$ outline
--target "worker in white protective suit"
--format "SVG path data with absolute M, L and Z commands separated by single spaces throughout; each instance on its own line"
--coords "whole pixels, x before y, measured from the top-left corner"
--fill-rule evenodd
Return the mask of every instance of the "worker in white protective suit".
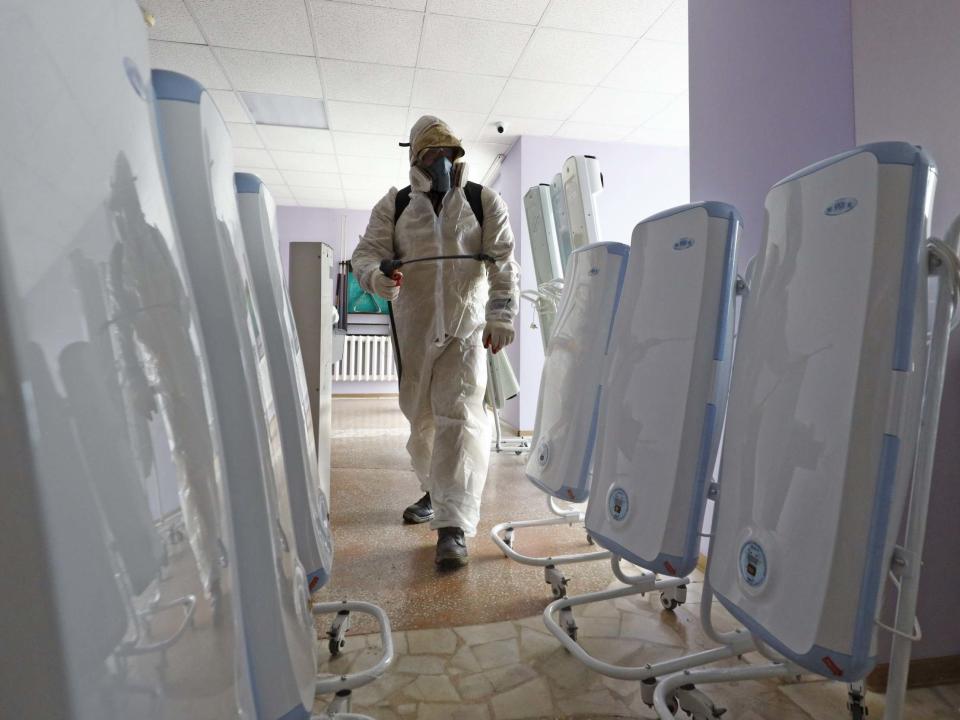
M 407 449 L 425 495 L 403 512 L 408 523 L 428 522 L 438 531 L 436 562 L 443 568 L 465 566 L 468 557 L 465 537 L 475 536 L 490 454 L 490 424 L 483 404 L 487 379 L 485 347 L 497 352 L 514 341 L 514 319 L 517 308 L 519 269 L 513 257 L 514 241 L 505 204 L 496 192 L 467 181 L 462 144 L 442 120 L 425 115 L 412 127 L 409 140 L 410 186 L 399 191 L 393 187 L 374 207 L 368 227 L 352 257 L 352 269 L 362 288 L 392 302 L 393 327 L 400 372 L 399 405 L 411 427 Z M 383 260 L 403 262 L 403 270 L 380 266 Z

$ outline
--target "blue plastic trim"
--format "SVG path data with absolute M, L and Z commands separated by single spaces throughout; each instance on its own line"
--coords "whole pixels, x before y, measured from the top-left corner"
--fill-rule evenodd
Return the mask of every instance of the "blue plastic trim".
M 860 587 L 857 617 L 852 648 L 854 658 L 864 657 L 869 653 L 877 610 L 876 606 L 881 585 L 886 577 L 882 564 L 889 525 L 894 486 L 896 480 L 900 441 L 898 437 L 884 433 L 881 449 L 877 483 L 871 515 L 870 531 L 867 539 L 866 560 Z
M 263 183 L 259 177 L 251 173 L 243 172 L 238 172 L 234 174 L 234 181 L 237 193 L 249 193 L 258 194 Z
M 721 288 L 721 296 L 722 302 L 718 316 L 717 331 L 714 346 L 714 360 L 722 360 L 726 352 L 727 338 L 727 330 L 730 319 L 731 304 L 729 299 L 735 291 L 736 259 L 737 240 L 741 224 L 739 216 L 734 213 L 729 216 Z
M 187 102 L 198 104 L 201 96 L 205 90 L 203 86 L 191 77 L 169 70 L 154 69 L 151 74 L 152 82 L 157 100 L 171 100 Z
M 932 161 L 926 162 L 919 156 L 913 166 L 909 203 L 905 229 L 904 257 L 902 265 L 894 347 L 893 370 L 906 371 L 910 369 L 913 337 L 914 311 L 919 280 L 920 262 L 918 257 L 923 240 L 925 202 L 929 186 L 929 174 L 932 167 Z
M 702 201 L 700 202 L 692 203 L 679 206 L 665 210 L 650 216 L 641 221 L 638 225 L 666 218 L 692 209 L 699 208 L 705 209 L 709 217 L 721 218 L 722 219 L 732 217 L 736 218 L 737 222 L 742 226 L 743 222 L 742 217 L 736 207 L 727 203 L 716 201 Z
M 617 276 L 617 284 L 611 310 L 610 320 L 607 337 L 604 349 L 604 355 L 608 354 L 610 344 L 612 340 L 614 326 L 622 296 L 622 292 L 625 282 L 626 271 L 629 259 L 629 246 L 618 243 L 613 243 L 619 248 L 609 247 L 610 252 L 619 255 L 623 258 L 620 265 Z
M 706 406 L 702 430 L 692 499 L 691 515 L 688 521 L 687 534 L 684 547 L 687 558 L 691 558 L 695 565 L 699 557 L 698 541 L 703 522 L 707 498 L 707 479 L 710 474 L 711 451 L 716 428 L 718 411 L 717 406 L 709 402 Z
M 312 714 L 302 705 L 298 705 L 280 717 L 278 720 L 310 720 Z
M 840 653 L 825 647 L 813 645 L 810 650 L 802 654 L 793 651 L 734 603 L 714 589 L 715 596 L 737 621 L 749 631 L 786 658 L 816 674 L 835 680 L 842 678 L 846 682 L 854 682 L 866 676 L 876 665 L 877 656 L 867 657 L 857 657 Z M 839 674 L 831 668 L 831 664 L 838 670 Z
M 866 152 L 873 154 L 880 164 L 891 164 L 914 165 L 918 163 L 936 168 L 932 158 L 923 148 L 901 141 L 887 141 L 866 144 L 810 165 L 797 171 L 776 183 L 773 188 L 793 181 L 858 154 Z
M 587 440 L 578 479 L 578 485 L 575 492 L 575 495 L 584 499 L 589 496 L 589 490 L 587 487 L 587 480 L 589 476 L 592 463 L 599 423 L 599 408 L 600 408 L 603 386 L 599 385 L 596 390 L 590 425 L 588 432 Z

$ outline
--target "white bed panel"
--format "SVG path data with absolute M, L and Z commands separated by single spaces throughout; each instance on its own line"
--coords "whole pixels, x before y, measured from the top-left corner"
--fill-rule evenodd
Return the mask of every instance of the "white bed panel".
M 541 381 L 532 450 L 526 469 L 527 477 L 544 491 L 565 500 L 580 502 L 587 498 L 600 395 L 603 361 L 611 335 L 611 329 L 623 282 L 629 248 L 619 243 L 603 243 L 578 249 L 571 254 L 564 289 L 554 328 L 547 349 Z
M 627 275 L 607 359 L 594 468 L 594 481 L 586 516 L 587 529 L 598 543 L 635 564 L 660 573 L 682 577 L 693 570 L 699 557 L 700 532 L 722 425 L 732 360 L 733 315 L 736 283 L 735 256 L 741 221 L 736 209 L 723 203 L 713 202 L 676 207 L 642 222 L 634 229 Z
M 573 250 L 586 245 L 601 242 L 602 236 L 597 205 L 597 197 L 603 189 L 603 182 L 598 160 L 594 156 L 586 155 L 578 155 L 569 157 L 565 162 L 562 171 L 563 184 L 570 231 L 570 245 Z
M 254 689 L 260 717 L 296 716 L 312 706 L 315 680 L 314 628 L 307 604 L 306 574 L 299 561 L 288 498 L 283 453 L 263 329 L 244 244 L 236 199 L 230 135 L 210 96 L 192 79 L 167 71 L 153 71 L 164 157 L 176 221 L 182 236 L 187 267 L 194 289 L 204 343 L 207 349 L 224 450 L 224 462 L 234 503 L 240 596 Z
M 873 667 L 876 616 L 913 462 L 925 348 L 925 239 L 935 180 L 932 162 L 923 151 L 904 143 L 877 143 L 830 159 L 779 182 L 766 197 L 768 227 L 741 320 L 723 457 L 719 517 L 708 573 L 720 600 L 746 626 L 786 656 L 813 672 L 850 681 L 864 676 Z
M 0 168 L 0 455 L 3 459 L 0 520 L 5 588 L 0 598 L 0 708 L 3 718 L 70 718 L 76 720 L 195 717 L 217 720 L 254 716 L 237 597 L 234 533 L 218 459 L 221 452 L 207 366 L 180 241 L 168 205 L 154 125 L 146 31 L 139 7 L 128 0 L 91 0 L 69 6 L 46 0 L 6 0 L 0 13 Z M 162 512 L 158 499 L 161 491 L 170 499 Z
M 297 332 L 282 270 L 276 226 L 276 206 L 265 185 L 254 174 L 236 173 L 235 181 L 239 214 L 262 326 L 274 393 L 288 489 L 288 500 L 295 533 L 298 556 L 306 572 L 309 591 L 313 592 L 325 585 L 332 571 L 333 551 L 328 509 L 328 498 L 322 486 L 315 445 L 309 394 Z

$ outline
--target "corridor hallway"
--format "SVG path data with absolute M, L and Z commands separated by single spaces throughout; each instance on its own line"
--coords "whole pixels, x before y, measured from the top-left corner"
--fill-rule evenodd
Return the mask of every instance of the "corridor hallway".
M 378 603 L 391 618 L 397 655 L 394 666 L 376 682 L 355 692 L 353 710 L 381 720 L 495 720 L 563 718 L 656 718 L 639 697 L 639 683 L 606 678 L 591 671 L 566 652 L 544 626 L 540 614 L 551 598 L 540 568 L 519 565 L 505 558 L 489 539 L 489 528 L 502 521 L 547 516 L 545 496 L 522 476 L 525 459 L 512 453 L 493 454 L 477 537 L 469 540 L 470 565 L 456 572 L 438 572 L 433 563 L 435 533 L 426 526 L 403 525 L 401 511 L 421 494 L 404 448 L 408 429 L 393 397 L 334 399 L 332 455 L 332 522 L 337 559 L 331 582 L 317 597 L 324 601 L 347 597 Z M 577 613 L 580 643 L 590 654 L 612 663 L 640 665 L 712 647 L 698 621 L 702 573 L 695 572 L 686 603 L 673 613 L 662 611 L 657 593 L 592 605 Z M 845 717 L 846 686 L 814 679 L 789 686 L 775 681 L 732 683 L 703 688 L 737 720 L 834 720 Z M 379 639 L 358 615 L 342 655 L 331 661 L 323 650 L 321 671 L 340 674 L 371 666 L 379 657 Z M 569 553 L 589 550 L 583 529 L 564 525 L 517 532 L 517 548 L 527 554 Z M 912 691 L 908 720 L 959 718 L 960 686 Z M 571 596 L 615 586 L 607 561 L 565 567 Z M 714 608 L 715 623 L 722 632 L 735 627 L 725 610 Z M 870 694 L 871 717 L 882 718 L 882 699 Z

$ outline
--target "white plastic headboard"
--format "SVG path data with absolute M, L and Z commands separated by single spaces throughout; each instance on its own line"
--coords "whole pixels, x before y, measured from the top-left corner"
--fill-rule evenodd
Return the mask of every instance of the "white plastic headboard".
M 550 185 L 541 184 L 529 188 L 524 197 L 524 207 L 533 255 L 533 261 L 538 286 L 546 282 L 563 277 L 563 266 L 560 256 L 560 252 L 550 193 Z
M 731 367 L 736 280 L 735 259 L 741 223 L 739 213 L 729 204 L 710 202 L 677 207 L 642 222 L 634 230 L 626 279 L 607 360 L 594 465 L 594 481 L 586 516 L 587 529 L 599 544 L 635 564 L 659 573 L 682 577 L 694 569 L 699 558 L 700 532 L 723 421 Z
M 570 244 L 572 249 L 603 241 L 597 205 L 597 197 L 603 189 L 603 182 L 598 160 L 592 155 L 579 155 L 568 158 L 563 165 L 562 176 L 570 229 Z
M 232 146 L 227 128 L 209 95 L 193 80 L 175 72 L 154 70 L 153 79 L 165 161 L 177 223 L 183 238 L 184 254 L 198 308 L 203 339 L 210 361 L 213 391 L 216 402 L 237 537 L 237 559 L 244 630 L 250 648 L 249 659 L 259 716 L 275 717 L 312 706 L 315 686 L 314 631 L 307 605 L 306 576 L 296 554 L 296 541 L 289 510 L 284 463 L 264 335 L 242 235 L 235 194 Z
M 2 572 L 8 585 L 0 596 L 3 629 L 0 647 L 0 715 L 6 718 L 65 718 L 91 720 L 184 716 L 197 700 L 197 686 L 216 691 L 205 697 L 203 713 L 212 720 L 255 716 L 240 629 L 236 582 L 235 543 L 217 459 L 221 453 L 205 360 L 179 238 L 170 212 L 153 125 L 147 37 L 139 7 L 127 0 L 89 0 L 64 10 L 62 3 L 19 1 L 4 3 L 0 25 L 0 82 L 5 95 L 0 110 L 0 322 L 0 455 L 3 459 Z M 155 502 L 161 484 L 171 500 L 164 513 Z
M 709 567 L 710 579 L 722 603 L 755 634 L 799 665 L 826 676 L 852 681 L 867 675 L 874 663 L 875 620 L 913 463 L 924 363 L 926 260 L 925 242 L 936 174 L 928 154 L 906 143 L 876 143 L 827 160 L 778 183 L 766 197 L 768 226 L 742 313 L 723 454 L 719 516 Z
M 575 250 L 570 257 L 566 281 L 555 324 L 547 348 L 541 381 L 532 451 L 526 467 L 527 477 L 544 491 L 562 499 L 578 502 L 587 499 L 600 395 L 603 361 L 610 340 L 613 321 L 623 284 L 629 247 L 618 243 L 602 243 Z
M 329 473 L 329 468 L 319 468 L 316 452 L 308 386 L 296 328 L 281 265 L 275 219 L 276 207 L 265 185 L 254 174 L 237 173 L 235 177 L 238 209 L 262 326 L 271 376 L 287 481 L 289 509 L 295 533 L 298 556 L 306 572 L 309 591 L 313 592 L 325 585 L 332 571 L 333 549 L 328 515 L 329 499 L 329 484 L 324 488 L 321 482 L 321 472 Z

